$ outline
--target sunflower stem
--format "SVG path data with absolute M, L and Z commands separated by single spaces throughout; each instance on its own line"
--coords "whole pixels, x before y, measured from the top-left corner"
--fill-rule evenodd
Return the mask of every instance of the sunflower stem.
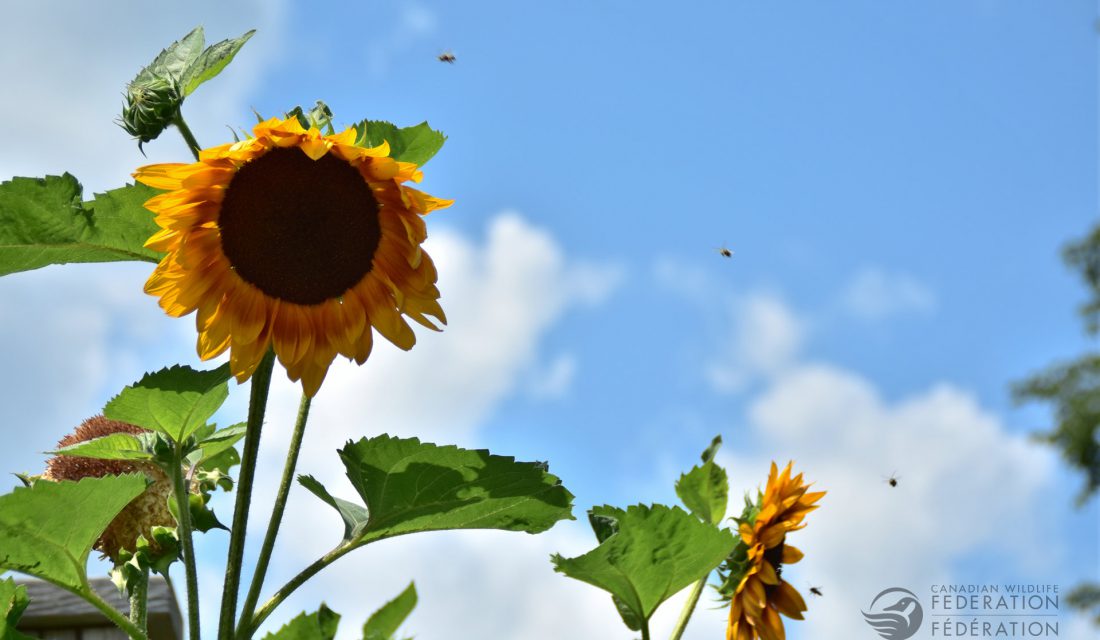
M 641 630 L 642 636 L 642 640 L 650 640 L 651 638 L 648 619 L 644 619 L 642 623 Z
M 269 349 L 253 374 L 249 410 L 237 488 L 237 494 L 231 532 L 220 614 L 218 640 L 229 640 L 233 637 L 248 515 L 262 426 L 267 402 L 275 356 L 273 351 Z
M 201 147 L 195 138 L 192 132 L 182 116 L 182 112 L 178 112 L 173 121 L 173 123 L 178 129 L 188 146 L 196 160 L 199 160 Z
M 248 594 L 243 606 L 237 630 L 239 635 L 241 631 L 249 627 L 253 612 L 257 604 L 284 513 L 287 500 L 292 484 L 311 404 L 311 397 L 303 393 L 283 473 L 269 524 L 257 562 Z
M 131 592 L 129 599 L 129 620 L 140 630 L 147 633 L 147 612 L 148 596 L 149 568 L 145 567 L 137 578 L 130 582 Z
M 304 569 L 276 592 L 272 597 L 256 610 L 248 626 L 242 625 L 237 635 L 237 640 L 247 640 L 273 611 L 280 604 L 300 586 L 312 577 L 344 555 L 361 546 L 353 542 L 345 542 L 320 558 Z
M 82 588 L 75 592 L 96 608 L 109 620 L 122 630 L 134 640 L 149 640 L 146 632 L 139 628 L 120 612 L 100 597 L 85 579 Z
M 197 567 L 193 542 L 193 528 L 190 515 L 190 507 L 188 486 L 184 479 L 182 453 L 178 449 L 170 470 L 176 504 L 179 536 L 182 548 L 186 579 L 189 640 L 200 640 L 200 614 L 197 575 Z
M 675 627 L 669 640 L 680 640 L 696 607 L 709 576 L 709 571 L 708 574 L 695 583 L 687 601 L 685 603 Z

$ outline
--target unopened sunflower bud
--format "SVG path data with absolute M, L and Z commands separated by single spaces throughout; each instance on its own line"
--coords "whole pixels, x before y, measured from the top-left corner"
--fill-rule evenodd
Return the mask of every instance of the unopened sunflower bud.
M 168 507 L 168 500 L 172 493 L 172 484 L 166 473 L 154 464 L 148 462 L 111 460 L 59 455 L 49 459 L 43 479 L 52 481 L 75 480 L 137 472 L 143 472 L 152 482 L 145 491 L 127 505 L 110 523 L 93 547 L 117 564 L 122 561 L 123 551 L 136 551 L 139 535 L 149 540 L 154 552 L 159 551 L 152 529 L 159 526 L 176 527 L 176 522 Z M 142 434 L 148 430 L 126 423 L 107 419 L 101 415 L 86 420 L 71 434 L 63 438 L 58 444 L 58 449 L 115 433 Z
M 157 138 L 161 132 L 174 122 L 178 115 L 183 101 L 182 93 L 177 83 L 171 79 L 155 78 L 151 80 L 131 84 L 127 87 L 120 125 L 125 131 L 139 140 L 139 145 Z

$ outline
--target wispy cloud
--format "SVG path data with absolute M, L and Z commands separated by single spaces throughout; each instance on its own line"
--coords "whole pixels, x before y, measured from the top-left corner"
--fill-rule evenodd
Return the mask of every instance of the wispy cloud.
M 935 292 L 928 286 L 914 277 L 903 273 L 894 273 L 875 268 L 866 268 L 857 273 L 848 284 L 841 295 L 841 302 L 844 309 L 857 318 L 873 321 L 882 320 L 893 316 L 911 313 L 927 315 L 936 311 L 937 299 Z

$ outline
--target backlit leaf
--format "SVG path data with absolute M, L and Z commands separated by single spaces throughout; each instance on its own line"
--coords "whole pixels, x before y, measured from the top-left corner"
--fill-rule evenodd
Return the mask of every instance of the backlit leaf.
M 9 569 L 29 574 L 73 590 L 81 589 L 86 579 L 86 562 L 92 546 L 114 517 L 132 500 L 145 490 L 147 481 L 143 473 L 82 479 L 78 482 L 55 482 L 40 480 L 29 488 L 17 488 L 11 493 L 0 497 L 0 569 Z
M 207 421 L 218 409 L 228 396 L 228 381 L 231 376 L 228 363 L 214 370 L 198 371 L 186 366 L 178 365 L 145 375 L 141 380 L 126 388 L 105 406 L 104 415 L 110 419 L 122 421 L 165 434 L 174 441 L 181 442 L 197 430 L 205 426 Z
M 143 185 L 133 185 L 96 195 L 93 201 L 81 203 L 82 186 L 71 174 L 38 178 L 17 177 L 0 184 L 0 276 L 56 264 L 125 261 L 158 262 L 162 254 L 142 247 L 148 238 L 159 229 L 143 203 L 158 192 Z
M 690 584 L 705 576 L 722 562 L 734 547 L 736 538 L 727 530 L 720 530 L 676 507 L 635 505 L 624 511 L 611 508 L 601 508 L 606 516 L 615 516 L 614 533 L 606 538 L 597 548 L 577 558 L 565 558 L 557 554 L 551 559 L 557 571 L 610 592 L 618 600 L 618 604 L 633 613 L 637 620 L 648 620 L 661 603 Z

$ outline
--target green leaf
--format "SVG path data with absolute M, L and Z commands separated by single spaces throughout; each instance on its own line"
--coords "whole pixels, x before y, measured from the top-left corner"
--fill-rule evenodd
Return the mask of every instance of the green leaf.
M 155 59 L 136 76 L 130 85 L 150 83 L 158 79 L 170 80 L 179 84 L 188 69 L 197 61 L 203 51 L 204 39 L 203 26 L 198 26 L 181 39 L 163 50 Z
M 215 413 L 228 396 L 228 381 L 231 376 L 228 363 L 216 369 L 207 371 L 198 371 L 186 366 L 178 365 L 145 375 L 141 380 L 126 388 L 106 405 L 103 412 L 107 418 L 129 423 L 164 434 L 176 442 L 180 442 L 205 425 L 207 420 Z
M 181 76 L 180 81 L 184 96 L 189 95 L 201 84 L 215 77 L 230 63 L 241 48 L 254 34 L 256 30 L 251 30 L 237 38 L 224 40 L 208 47 L 188 66 Z
M 415 607 L 418 599 L 414 583 L 410 583 L 408 587 L 398 596 L 384 605 L 371 615 L 363 628 L 363 640 L 393 640 L 398 629 Z
M 351 542 L 359 538 L 369 523 L 369 515 L 367 509 L 351 502 L 332 496 L 321 483 L 311 476 L 299 476 L 298 480 L 301 485 L 338 511 L 344 523 L 344 528 L 343 540 Z
M 589 522 L 596 536 L 598 542 L 602 543 L 618 531 L 620 521 L 627 513 L 621 509 L 605 505 L 593 507 L 588 513 Z M 640 631 L 645 622 L 624 602 L 618 596 L 612 595 L 613 602 L 625 625 L 632 631 Z
M 32 640 L 32 636 L 26 635 L 16 630 L 19 619 L 29 603 L 25 585 L 16 585 L 13 579 L 0 580 L 0 640 Z
M 0 276 L 35 269 L 54 264 L 124 261 L 158 262 L 162 254 L 143 248 L 145 241 L 159 229 L 150 212 L 142 205 L 158 191 L 142 185 L 133 185 L 96 195 L 93 201 L 81 204 L 82 186 L 71 174 L 38 178 L 17 177 L 0 185 Z
M 108 435 L 61 448 L 50 453 L 57 455 L 63 455 L 111 460 L 148 460 L 153 458 L 151 438 L 124 433 L 114 433 Z M 154 437 L 154 434 L 142 434 Z
M 609 592 L 640 620 L 647 620 L 663 601 L 710 572 L 726 558 L 735 545 L 735 538 L 727 529 L 719 530 L 676 507 L 635 505 L 624 511 L 614 510 L 622 516 L 617 519 L 617 530 L 595 549 L 581 556 L 569 559 L 556 554 L 552 559 L 556 570 L 575 579 L 589 583 Z
M 246 423 L 238 423 L 217 431 L 201 439 L 196 445 L 197 449 L 188 457 L 189 463 L 201 465 L 219 456 L 228 450 L 232 449 L 236 442 L 243 438 L 246 432 Z
M 191 493 L 189 495 L 189 510 L 192 526 L 200 532 L 205 533 L 213 529 L 220 529 L 228 531 L 230 529 L 220 522 L 212 510 L 208 507 L 204 496 Z M 168 502 L 169 510 L 178 522 L 179 518 L 177 502 L 173 499 Z
M 371 147 L 379 146 L 384 141 L 388 142 L 391 150 L 390 157 L 396 160 L 415 163 L 419 166 L 426 164 L 442 147 L 447 137 L 440 132 L 432 129 L 426 121 L 417 125 L 400 129 L 391 123 L 384 121 L 369 121 L 365 120 L 355 126 L 357 133 L 356 145 Z
M 61 482 L 39 481 L 30 488 L 17 488 L 11 493 L 0 497 L 0 569 L 10 569 L 33 575 L 74 591 L 82 588 L 86 579 L 86 562 L 92 546 L 114 517 L 131 501 L 145 490 L 147 481 L 143 473 L 84 479 L 78 482 Z
M 716 525 L 721 523 L 727 511 L 729 487 L 726 471 L 714 462 L 714 457 L 722 441 L 718 435 L 702 455 L 703 464 L 692 468 L 688 473 L 681 475 L 676 484 L 676 492 L 685 506 L 695 515 L 704 521 Z
M 493 455 L 484 450 L 469 450 L 382 435 L 346 445 L 340 452 L 349 479 L 366 505 L 366 509 L 334 498 L 312 478 L 300 478 L 304 485 L 340 512 L 345 524 L 345 540 L 359 544 L 413 532 L 454 529 L 500 529 L 537 533 L 547 530 L 561 519 L 571 519 L 572 494 L 562 486 L 560 480 L 547 472 L 545 464 L 517 462 L 512 458 Z
M 264 636 L 264 640 L 332 640 L 335 636 L 340 616 L 322 604 L 317 612 L 308 614 L 304 613 L 297 616 L 277 631 Z

